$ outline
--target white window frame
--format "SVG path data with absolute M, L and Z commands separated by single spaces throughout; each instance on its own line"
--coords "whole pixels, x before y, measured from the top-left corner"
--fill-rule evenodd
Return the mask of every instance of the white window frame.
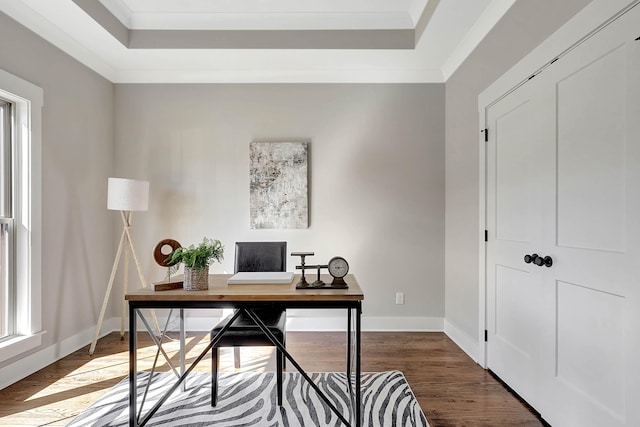
M 16 288 L 15 327 L 14 334 L 0 342 L 0 363 L 42 345 L 42 314 L 41 287 L 42 283 L 41 262 L 41 114 L 43 103 L 43 89 L 0 69 L 0 97 L 13 103 L 14 128 L 12 134 L 12 145 L 14 149 L 14 177 L 15 247 L 16 263 L 15 268 Z
M 12 141 L 11 134 L 13 126 L 12 102 L 0 98 L 0 121 L 2 121 L 0 131 L 0 155 L 1 159 L 0 170 L 4 176 L 1 177 L 0 201 L 2 210 L 0 214 L 0 232 L 2 236 L 0 240 L 2 256 L 0 268 L 0 286 L 2 286 L 0 302 L 2 310 L 0 324 L 0 340 L 4 340 L 9 335 L 13 333 L 15 327 L 14 302 L 14 257 L 15 249 L 14 240 L 12 198 L 13 200 L 12 181 L 13 170 L 12 161 Z

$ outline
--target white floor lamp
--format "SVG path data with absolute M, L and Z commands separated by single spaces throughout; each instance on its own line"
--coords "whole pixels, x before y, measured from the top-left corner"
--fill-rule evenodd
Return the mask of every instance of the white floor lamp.
M 124 328 L 126 308 L 124 297 L 128 289 L 128 276 L 129 250 L 132 253 L 140 281 L 143 287 L 147 286 L 142 270 L 135 251 L 131 234 L 133 211 L 148 211 L 149 182 L 136 180 L 110 177 L 108 181 L 108 194 L 107 209 L 120 211 L 123 226 L 123 230 L 106 291 L 93 340 L 89 350 L 91 356 L 94 352 L 102 324 L 123 248 L 125 249 L 125 254 L 123 278 L 123 291 L 121 325 L 120 335 L 124 337 Z M 156 317 L 154 313 L 153 319 L 158 330 Z

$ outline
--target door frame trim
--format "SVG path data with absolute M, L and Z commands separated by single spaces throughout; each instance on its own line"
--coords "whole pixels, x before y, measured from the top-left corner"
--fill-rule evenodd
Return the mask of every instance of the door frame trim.
M 486 177 L 486 166 L 487 146 L 483 130 L 487 128 L 491 135 L 492 131 L 487 122 L 487 113 L 488 109 L 521 86 L 527 83 L 530 78 L 542 72 L 559 58 L 567 54 L 577 46 L 630 10 L 640 4 L 640 0 L 594 0 L 516 64 L 501 76 L 478 96 L 479 125 L 478 142 L 481 146 L 479 153 L 479 217 L 478 240 L 479 249 L 478 266 L 479 283 L 478 362 L 483 368 L 488 369 L 487 353 L 489 344 L 484 341 L 485 331 L 488 327 L 487 310 L 486 253 L 485 230 L 489 230 L 489 239 L 496 235 L 487 222 L 486 209 L 487 182 Z

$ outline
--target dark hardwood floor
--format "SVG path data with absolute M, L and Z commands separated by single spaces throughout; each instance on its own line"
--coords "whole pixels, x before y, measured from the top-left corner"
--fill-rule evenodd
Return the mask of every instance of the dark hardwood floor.
M 489 373 L 476 364 L 443 333 L 367 333 L 362 334 L 362 371 L 398 370 L 403 372 L 419 402 L 431 426 L 543 426 L 538 418 Z M 87 346 L 15 384 L 0 391 L 0 426 L 63 426 L 128 374 L 128 340 L 121 340 L 118 333 L 113 333 L 99 341 L 94 356 L 89 356 Z M 305 370 L 312 372 L 345 370 L 345 333 L 288 332 L 287 347 Z M 242 370 L 274 370 L 275 365 L 272 348 L 242 348 Z M 146 334 L 139 334 L 139 368 L 145 369 L 152 363 L 155 352 L 151 341 Z M 191 333 L 187 339 L 188 358 L 194 359 L 205 346 L 208 335 L 204 333 Z M 233 370 L 232 351 L 224 348 L 221 361 L 223 371 Z M 177 366 L 177 341 L 170 341 L 167 346 Z M 195 368 L 200 371 L 210 371 L 210 355 Z

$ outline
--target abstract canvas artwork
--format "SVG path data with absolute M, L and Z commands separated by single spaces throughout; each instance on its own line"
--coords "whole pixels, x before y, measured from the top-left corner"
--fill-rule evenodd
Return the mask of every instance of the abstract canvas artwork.
M 307 182 L 308 152 L 308 142 L 251 142 L 250 147 L 250 224 L 252 229 L 295 229 L 308 228 L 308 186 Z

